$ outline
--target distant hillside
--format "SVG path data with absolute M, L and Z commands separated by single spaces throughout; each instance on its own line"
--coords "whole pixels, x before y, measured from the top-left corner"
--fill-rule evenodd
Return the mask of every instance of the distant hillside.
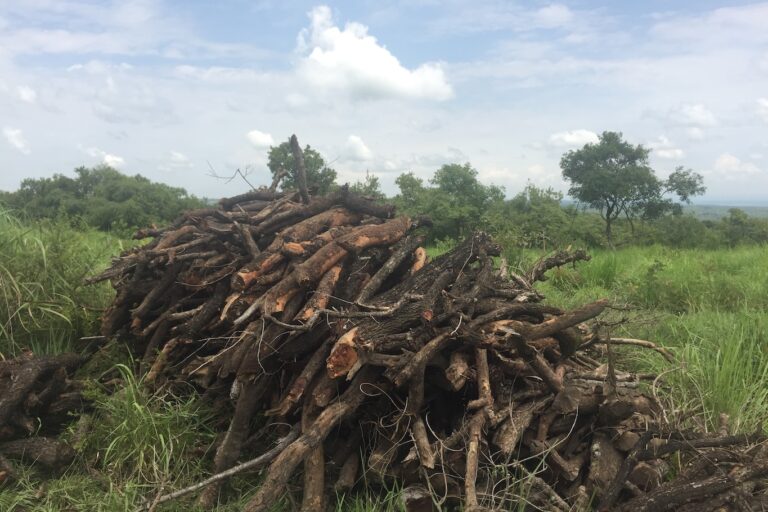
M 768 218 L 768 206 L 747 206 L 725 205 L 715 205 L 694 204 L 685 206 L 685 211 L 691 213 L 701 220 L 719 220 L 724 217 L 728 216 L 728 210 L 732 208 L 737 208 L 743 211 L 751 217 L 764 218 Z
M 762 218 L 768 218 L 768 206 L 750 206 L 738 205 L 716 204 L 692 204 L 690 205 L 684 205 L 684 211 L 693 215 L 701 220 L 711 220 L 716 221 L 728 216 L 728 210 L 732 208 L 737 208 L 743 211 L 751 217 Z M 564 199 L 561 203 L 563 207 L 576 204 L 572 199 Z M 587 211 L 597 212 L 597 210 L 589 209 L 588 207 Z

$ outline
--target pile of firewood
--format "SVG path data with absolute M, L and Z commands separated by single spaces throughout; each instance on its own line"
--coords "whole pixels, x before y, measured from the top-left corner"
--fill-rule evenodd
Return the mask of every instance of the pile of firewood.
M 476 233 L 448 252 L 429 261 L 423 246 L 428 219 L 411 219 L 342 188 L 325 197 L 311 197 L 306 187 L 301 152 L 292 138 L 299 191 L 278 193 L 277 185 L 221 201 L 219 207 L 189 211 L 168 228 L 144 230 L 137 237 L 154 237 L 148 244 L 128 251 L 92 281 L 111 280 L 118 295 L 103 319 L 103 336 L 123 336 L 141 356 L 143 381 L 154 388 L 189 389 L 191 382 L 229 424 L 216 449 L 212 469 L 216 476 L 189 490 L 203 489 L 198 502 L 210 508 L 219 496 L 224 477 L 242 469 L 268 465 L 260 488 L 244 510 L 267 511 L 282 496 L 302 492 L 301 510 L 324 510 L 330 496 L 360 488 L 404 486 L 403 498 L 410 510 L 446 509 L 463 503 L 464 510 L 525 508 L 532 510 L 718 510 L 722 507 L 765 507 L 768 453 L 762 436 L 707 435 L 672 431 L 658 419 L 661 405 L 641 391 L 649 377 L 616 370 L 610 347 L 624 343 L 646 346 L 669 356 L 665 350 L 642 340 L 610 339 L 588 323 L 609 306 L 602 300 L 568 311 L 544 304 L 533 286 L 551 268 L 589 258 L 584 252 L 561 252 L 540 260 L 527 273 L 513 273 L 499 257 L 501 250 L 487 234 Z M 280 442 L 260 458 L 236 467 L 244 449 L 252 450 L 257 440 L 276 440 Z M 151 500 L 155 504 L 183 495 L 185 490 Z M 255 417 L 266 417 L 267 427 L 256 428 Z

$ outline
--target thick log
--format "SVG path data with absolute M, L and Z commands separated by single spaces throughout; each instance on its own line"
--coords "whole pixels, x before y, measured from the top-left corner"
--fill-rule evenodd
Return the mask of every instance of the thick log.
M 62 441 L 45 437 L 29 437 L 0 443 L 0 454 L 8 458 L 17 459 L 23 462 L 40 466 L 47 471 L 55 471 L 63 469 L 72 463 L 76 454 L 73 448 Z
M 303 397 L 309 384 L 322 367 L 331 349 L 331 344 L 330 340 L 326 340 L 312 355 L 309 360 L 304 366 L 301 372 L 293 382 L 277 407 L 267 412 L 268 415 L 274 415 L 282 417 L 286 416 L 291 410 Z
M 357 297 L 356 302 L 359 304 L 365 304 L 379 289 L 384 282 L 397 268 L 424 240 L 424 236 L 409 236 L 399 241 L 392 249 L 392 253 L 389 258 L 372 277 Z
M 589 487 L 597 490 L 598 496 L 606 491 L 612 480 L 620 468 L 623 457 L 616 449 L 609 438 L 598 433 L 593 438 L 590 448 L 590 465 L 587 480 Z
M 308 204 L 310 200 L 307 183 L 306 169 L 303 154 L 297 138 L 294 133 L 290 138 L 289 142 L 293 156 L 294 170 L 294 177 L 297 184 L 302 201 L 304 204 Z
M 27 421 L 28 415 L 36 415 L 51 402 L 57 399 L 63 389 L 62 385 L 66 374 L 71 374 L 85 359 L 81 356 L 70 352 L 53 356 L 24 356 L 6 361 L 0 361 L 0 440 L 14 436 L 20 430 L 29 432 L 36 427 Z M 50 386 L 53 377 L 53 387 Z
M 559 251 L 541 258 L 532 266 L 525 276 L 525 281 L 530 284 L 538 281 L 542 281 L 546 280 L 545 273 L 554 268 L 578 261 L 588 261 L 592 258 L 583 250 L 577 250 L 575 251 Z
M 277 247 L 280 243 L 295 242 L 303 242 L 309 240 L 327 230 L 337 227 L 356 225 L 360 222 L 361 216 L 344 208 L 334 208 L 321 212 L 315 215 L 282 230 L 272 245 Z
M 374 375 L 371 371 L 363 371 L 358 374 L 347 389 L 338 400 L 324 409 L 310 427 L 295 441 L 284 450 L 271 464 L 264 481 L 255 495 L 245 506 L 244 512 L 263 512 L 269 510 L 284 491 L 287 483 L 298 465 L 312 449 L 321 443 L 332 429 L 340 422 L 354 412 L 363 402 L 367 395 L 362 388 L 373 381 Z
M 319 311 L 327 307 L 331 297 L 341 275 L 342 269 L 342 265 L 335 265 L 322 277 L 314 293 L 296 317 L 294 321 L 314 323 L 310 321 L 319 314 Z
M 414 251 L 414 260 L 409 272 L 412 275 L 416 273 L 422 269 L 426 263 L 428 258 L 426 250 L 422 247 L 417 247 Z
M 285 193 L 279 193 L 265 189 L 258 190 L 255 190 L 239 195 L 228 198 L 222 198 L 219 202 L 220 206 L 225 209 L 230 209 L 240 203 L 244 203 L 258 200 L 261 201 L 272 201 L 285 195 Z
M 259 404 L 260 399 L 267 389 L 267 379 L 262 379 L 255 383 L 241 383 L 242 388 L 239 395 L 232 420 L 225 436 L 218 448 L 214 460 L 214 473 L 220 473 L 232 467 L 239 456 L 244 442 L 247 438 L 249 432 L 250 422 Z M 211 509 L 221 486 L 221 481 L 217 481 L 210 484 L 203 492 L 198 500 L 198 504 L 205 509 Z
M 743 483 L 768 477 L 768 460 L 763 460 L 734 469 L 730 474 L 719 474 L 700 481 L 679 483 L 674 481 L 663 485 L 646 495 L 641 496 L 630 501 L 623 505 L 620 510 L 636 512 L 648 512 L 676 510 L 682 506 L 696 502 L 703 504 L 720 494 L 730 490 Z
M 493 437 L 493 443 L 499 450 L 502 455 L 507 456 L 513 455 L 522 438 L 524 432 L 533 422 L 535 413 L 542 408 L 546 401 L 536 401 L 526 403 L 511 409 L 506 420 L 499 427 Z
M 360 467 L 360 455 L 356 452 L 351 452 L 342 465 L 336 482 L 333 489 L 338 493 L 343 493 L 353 488 L 356 482 Z
M 457 391 L 463 388 L 467 380 L 470 376 L 470 359 L 468 354 L 463 352 L 455 351 L 450 354 L 450 363 L 445 372 L 447 380 L 449 381 L 454 391 Z
M 141 322 L 155 305 L 156 301 L 162 297 L 174 283 L 181 267 L 177 262 L 169 266 L 164 275 L 153 289 L 147 294 L 139 305 L 132 312 L 133 321 L 131 326 L 135 330 L 141 328 Z
M 261 252 L 257 258 L 244 269 L 240 271 L 234 276 L 234 280 L 232 284 L 233 289 L 238 290 L 243 290 L 249 287 L 258 278 L 266 275 L 285 260 L 285 256 L 279 252 Z
M 324 246 L 315 253 L 308 259 L 295 268 L 293 274 L 289 278 L 293 280 L 300 286 L 306 288 L 311 286 L 318 282 L 328 271 L 339 263 L 348 255 L 348 252 L 335 241 Z
M 393 205 L 377 203 L 377 202 L 366 198 L 349 191 L 347 188 L 343 188 L 343 194 L 341 197 L 342 204 L 352 211 L 363 214 L 384 219 L 388 219 L 394 217 L 395 208 Z
M 323 443 L 318 443 L 317 446 L 313 447 L 304 460 L 304 474 L 303 497 L 301 507 L 301 512 L 312 512 L 325 509 L 325 455 Z M 308 400 L 304 402 L 302 414 L 302 431 L 309 429 L 316 418 L 318 409 L 313 402 Z

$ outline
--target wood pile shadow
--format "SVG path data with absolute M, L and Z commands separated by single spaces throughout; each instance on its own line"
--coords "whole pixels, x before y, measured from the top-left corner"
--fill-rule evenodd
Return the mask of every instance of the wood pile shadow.
M 277 192 L 277 184 L 221 201 L 218 207 L 189 211 L 168 228 L 143 230 L 136 236 L 153 240 L 120 256 L 93 281 L 111 280 L 117 295 L 103 319 L 103 335 L 124 338 L 140 358 L 144 384 L 157 389 L 196 390 L 229 426 L 215 448 L 211 479 L 169 495 L 149 497 L 148 508 L 197 491 L 197 502 L 207 509 L 227 497 L 226 478 L 240 471 L 261 469 L 263 481 L 244 511 L 267 511 L 286 494 L 298 510 L 325 510 L 336 494 L 401 486 L 406 510 L 759 510 L 767 508 L 768 451 L 763 434 L 735 435 L 673 431 L 661 418 L 661 404 L 642 390 L 650 376 L 620 371 L 607 354 L 619 344 L 644 346 L 672 356 L 649 341 L 606 338 L 593 322 L 610 304 L 603 299 L 568 311 L 545 303 L 533 286 L 552 268 L 589 259 L 583 251 L 557 252 L 539 260 L 526 272 L 512 272 L 500 257 L 501 249 L 486 233 L 476 232 L 447 253 L 430 260 L 423 247 L 429 220 L 396 215 L 393 208 L 356 195 L 344 187 L 326 196 L 313 197 L 305 184 L 301 150 L 293 137 L 298 191 Z M 263 452 L 263 456 L 241 463 L 243 453 Z

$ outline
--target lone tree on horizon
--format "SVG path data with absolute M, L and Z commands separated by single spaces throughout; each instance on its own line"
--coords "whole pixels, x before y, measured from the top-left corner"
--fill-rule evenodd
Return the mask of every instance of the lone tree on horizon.
M 314 193 L 318 195 L 328 194 L 336 184 L 337 172 L 328 165 L 320 153 L 306 144 L 302 151 L 304 160 L 307 183 L 310 189 L 314 189 Z M 295 179 L 291 171 L 295 168 L 293 152 L 289 140 L 278 145 L 270 147 L 268 153 L 268 161 L 267 165 L 271 172 L 273 177 L 281 176 L 281 189 L 286 190 L 298 188 Z
M 631 224 L 634 218 L 639 217 L 646 219 L 659 217 L 669 212 L 678 213 L 682 211 L 681 205 L 663 196 L 672 193 L 682 202 L 689 203 L 691 197 L 703 194 L 706 190 L 701 174 L 680 166 L 665 180 L 660 180 L 650 166 L 648 159 L 651 150 L 641 145 L 633 145 L 624 140 L 620 132 L 605 131 L 599 137 L 599 143 L 588 143 L 580 149 L 569 151 L 563 155 L 560 165 L 564 179 L 570 183 L 569 194 L 578 201 L 598 210 L 605 223 L 605 234 L 609 245 L 613 245 L 612 224 L 623 213 Z

